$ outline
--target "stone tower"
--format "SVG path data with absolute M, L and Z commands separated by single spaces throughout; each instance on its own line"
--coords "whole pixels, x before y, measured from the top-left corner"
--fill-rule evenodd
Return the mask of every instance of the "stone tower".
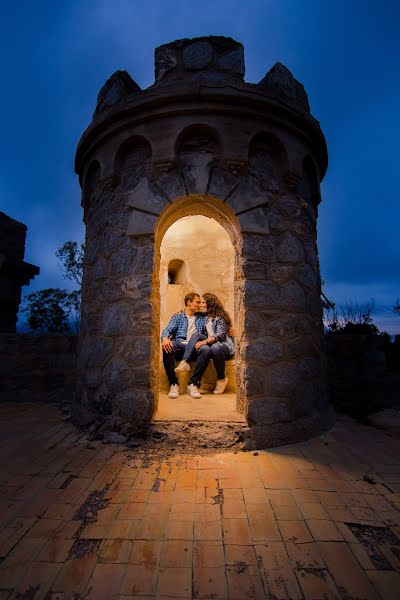
M 319 124 L 310 114 L 307 95 L 303 87 L 281 63 L 275 64 L 258 84 L 244 82 L 244 46 L 225 36 L 177 40 L 155 49 L 155 83 L 143 91 L 124 70 L 114 73 L 100 90 L 93 120 L 79 142 L 76 157 L 76 171 L 80 176 L 86 233 L 86 245 L 79 352 L 79 378 L 74 409 L 75 418 L 84 424 L 95 419 L 112 419 L 115 426 L 127 421 L 140 428 L 151 419 L 158 399 L 160 335 L 159 284 L 160 244 L 167 229 L 177 220 L 189 215 L 201 215 L 215 219 L 228 232 L 235 251 L 234 286 L 236 353 L 237 409 L 245 413 L 250 429 L 249 448 L 265 447 L 304 439 L 330 426 L 332 418 L 325 390 L 322 313 L 316 225 L 321 182 L 327 167 L 327 148 Z

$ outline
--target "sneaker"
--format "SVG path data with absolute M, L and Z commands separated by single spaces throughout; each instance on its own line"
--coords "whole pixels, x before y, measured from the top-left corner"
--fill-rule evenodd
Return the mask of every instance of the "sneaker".
M 201 395 L 199 391 L 198 390 L 196 385 L 191 383 L 187 387 L 187 393 L 192 397 L 197 399 L 201 398 Z
M 221 380 L 217 380 L 216 386 L 213 392 L 215 394 L 223 394 L 228 384 L 228 379 L 226 376 L 225 379 Z
M 181 360 L 181 361 L 177 367 L 175 368 L 175 372 L 179 372 L 190 371 L 190 366 L 186 360 Z
M 179 388 L 178 384 L 172 384 L 170 387 L 170 389 L 168 395 L 169 398 L 178 398 L 179 394 Z

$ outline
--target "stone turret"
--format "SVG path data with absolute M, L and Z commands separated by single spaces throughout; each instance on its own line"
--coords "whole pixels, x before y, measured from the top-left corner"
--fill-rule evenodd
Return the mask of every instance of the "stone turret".
M 82 136 L 76 153 L 76 170 L 80 177 L 86 230 L 86 246 L 79 353 L 79 378 L 74 413 L 82 423 L 109 418 L 115 427 L 128 422 L 135 428 L 143 427 L 151 418 L 158 399 L 160 314 L 159 293 L 160 244 L 167 229 L 182 216 L 202 215 L 215 219 L 228 232 L 235 251 L 235 300 L 237 408 L 245 413 L 250 429 L 248 447 L 264 447 L 307 438 L 333 423 L 325 388 L 322 313 L 316 227 L 321 182 L 327 167 L 326 143 L 318 122 L 311 116 L 305 89 L 282 64 L 277 63 L 258 84 L 244 83 L 243 46 L 230 38 L 211 36 L 176 41 L 157 48 L 155 54 L 155 83 L 143 91 L 126 72 L 117 71 L 101 89 L 93 121 Z

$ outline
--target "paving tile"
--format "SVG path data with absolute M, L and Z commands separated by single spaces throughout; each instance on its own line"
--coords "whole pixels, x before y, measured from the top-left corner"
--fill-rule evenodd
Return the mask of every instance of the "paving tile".
M 299 508 L 296 506 L 291 505 L 287 506 L 275 506 L 274 509 L 275 518 L 278 520 L 305 520 Z
M 237 566 L 256 565 L 258 564 L 254 546 L 252 545 L 247 546 L 241 545 L 235 545 L 225 544 L 225 563 L 228 565 Z
M 142 522 L 139 520 L 118 520 L 111 524 L 108 532 L 107 539 L 125 539 L 132 540 L 136 539 L 139 535 L 139 528 Z
M 305 503 L 300 505 L 300 510 L 305 520 L 306 519 L 328 519 L 329 517 L 328 513 L 322 505 L 318 503 Z
M 68 558 L 69 551 L 75 541 L 71 539 L 60 539 L 54 538 L 47 543 L 41 551 L 36 561 L 45 562 L 64 562 Z
M 266 490 L 263 488 L 243 488 L 242 492 L 244 499 L 246 503 L 257 503 L 261 504 L 262 503 L 269 504 L 269 502 Z M 224 499 L 229 498 L 228 493 L 228 489 L 224 494 Z M 232 493 L 235 490 L 231 490 Z
M 222 541 L 222 535 L 221 520 L 207 522 L 203 521 L 196 521 L 194 524 L 194 540 L 201 541 Z
M 329 572 L 325 569 L 296 569 L 296 576 L 306 599 L 310 599 L 318 600 L 322 599 L 327 600 L 340 600 L 341 596 Z
M 129 502 L 122 504 L 120 509 L 116 518 L 119 519 L 140 519 L 143 517 L 145 509 L 147 504 L 143 502 Z
M 374 587 L 380 595 L 383 600 L 398 600 L 400 587 L 400 575 L 398 572 L 390 571 L 379 571 L 375 570 L 366 572 Z
M 176 540 L 193 540 L 194 534 L 194 521 L 192 520 L 178 521 L 180 520 L 172 520 L 171 518 L 166 522 L 165 535 L 165 539 Z
M 312 536 L 315 541 L 342 541 L 343 537 L 342 535 L 336 526 L 332 521 L 319 519 L 307 519 L 306 522 Z
M 268 490 L 267 494 L 270 502 L 273 508 L 276 506 L 295 506 L 295 502 L 293 497 L 291 491 L 286 489 L 280 490 Z
M 255 504 L 247 504 L 247 511 L 253 542 L 281 541 L 281 536 L 279 530 L 273 511 L 269 506 L 262 504 L 263 505 Z
M 32 590 L 38 590 L 34 598 L 47 598 L 53 583 L 61 568 L 61 565 L 53 562 L 34 562 L 27 569 L 20 583 L 15 588 L 15 598 L 32 598 Z
M 39 538 L 27 538 L 25 537 L 18 543 L 8 555 L 6 559 L 0 564 L 0 587 L 7 588 L 12 588 L 19 582 L 30 562 L 35 560 L 46 543 L 47 540 Z
M 193 545 L 193 566 L 197 568 L 204 567 L 224 567 L 225 564 L 224 549 L 222 542 L 216 541 L 195 541 Z
M 295 501 L 298 505 L 306 503 L 318 503 L 319 499 L 316 492 L 312 490 L 308 489 L 304 489 L 298 490 L 300 489 L 291 490 L 292 495 Z
M 326 568 L 316 543 L 315 542 L 305 543 L 285 542 L 286 550 L 292 564 L 295 568 L 306 569 L 322 569 Z
M 226 580 L 225 567 L 199 567 L 195 566 L 193 570 L 193 593 L 194 598 L 210 598 L 223 599 L 227 598 L 227 584 Z
M 164 538 L 167 519 L 166 517 L 158 519 L 151 517 L 143 518 L 138 529 L 137 536 L 135 536 L 139 539 L 158 540 L 163 540 Z M 123 523 L 123 521 L 120 522 Z
M 99 559 L 99 562 L 104 563 L 127 563 L 131 554 L 132 550 L 132 541 L 128 540 L 112 539 L 107 539 L 102 547 Z
M 155 596 L 156 592 L 158 571 L 158 566 L 143 564 L 129 564 L 126 569 L 124 578 L 121 586 L 120 593 L 124 596 L 131 596 L 135 597 L 140 595 L 147 596 Z
M 318 545 L 320 551 L 329 571 L 333 577 L 336 585 L 341 592 L 341 595 L 350 598 L 377 599 L 378 597 L 367 576 L 361 568 L 351 551 L 344 542 L 320 542 Z
M 226 573 L 230 600 L 246 600 L 244 599 L 264 600 L 266 596 L 265 595 L 263 583 L 259 570 L 257 566 L 247 566 L 238 565 L 234 566 L 228 566 L 226 569 Z
M 133 544 L 132 550 L 128 562 L 132 564 L 152 566 L 159 566 L 162 544 L 162 542 L 158 540 L 136 540 Z
M 39 519 L 36 523 L 26 534 L 27 537 L 38 538 L 49 538 L 55 533 L 62 523 L 62 520 L 56 519 Z
M 157 590 L 158 597 L 162 595 L 168 596 L 172 595 L 177 598 L 191 598 L 192 594 L 192 568 L 160 568 L 158 577 Z
M 127 566 L 123 564 L 97 564 L 87 585 L 84 597 L 89 599 L 98 600 L 108 600 L 120 591 L 120 590 Z
M 223 535 L 225 544 L 240 545 L 248 545 L 252 543 L 251 533 L 247 519 L 223 519 L 222 521 Z
M 167 568 L 191 568 L 192 564 L 193 550 L 193 541 L 171 540 L 163 541 L 161 552 L 160 567 Z
M 93 554 L 87 557 L 76 559 L 72 559 L 65 562 L 62 566 L 53 584 L 52 589 L 55 592 L 73 593 L 78 594 L 83 592 L 89 580 L 97 560 L 97 556 Z
M 296 520 L 298 521 L 280 521 L 278 525 L 282 538 L 284 541 L 301 543 L 312 542 L 313 539 L 307 526 L 304 522 Z
M 281 599 L 302 600 L 303 596 L 300 588 L 287 556 L 284 544 L 280 542 L 256 545 L 256 553 L 260 561 L 260 570 L 266 590 L 270 596 Z
M 222 513 L 224 518 L 247 518 L 247 513 L 245 504 L 243 500 L 237 499 L 239 500 L 233 499 L 225 499 L 222 508 Z
M 111 523 L 102 524 L 100 523 L 91 523 L 85 527 L 81 533 L 81 538 L 84 539 L 101 540 L 109 538 L 109 535 L 112 525 Z

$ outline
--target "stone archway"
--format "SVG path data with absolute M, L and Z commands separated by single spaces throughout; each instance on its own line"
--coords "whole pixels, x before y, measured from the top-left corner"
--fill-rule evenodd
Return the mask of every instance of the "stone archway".
M 156 256 L 154 268 L 154 273 L 159 272 L 162 257 L 160 251 L 164 244 L 166 235 L 178 225 L 184 226 L 188 224 L 196 225 L 196 218 L 201 218 L 197 223 L 197 231 L 202 232 L 203 238 L 198 240 L 203 246 L 208 240 L 212 248 L 208 256 L 204 256 L 201 250 L 196 255 L 196 259 L 192 258 L 190 250 L 182 248 L 182 241 L 178 246 L 180 250 L 178 255 L 186 257 L 192 274 L 188 283 L 180 289 L 172 289 L 174 304 L 168 304 L 168 312 L 160 315 L 162 329 L 176 308 L 182 306 L 184 294 L 190 291 L 197 291 L 201 293 L 209 291 L 217 294 L 230 312 L 234 322 L 236 322 L 236 310 L 232 310 L 240 302 L 237 296 L 240 291 L 240 286 L 236 285 L 241 278 L 241 273 L 239 268 L 240 260 L 234 260 L 240 255 L 241 241 L 240 227 L 233 213 L 220 200 L 211 197 L 189 196 L 177 200 L 161 215 L 156 229 L 155 242 Z M 161 294 L 161 308 L 169 287 L 166 283 L 164 274 L 164 281 L 155 280 L 155 292 L 152 302 L 157 303 L 157 284 Z M 236 396 L 236 384 L 235 361 L 227 366 L 232 380 L 227 391 Z M 202 269 L 201 260 L 217 260 L 217 245 L 215 239 L 219 234 L 220 240 L 220 262 Z M 168 388 L 167 381 L 160 361 L 159 372 L 160 390 Z M 206 227 L 212 228 L 213 239 L 205 237 Z M 187 244 L 190 238 L 182 231 L 183 242 Z M 222 268 L 229 270 L 224 279 L 221 275 Z M 206 380 L 210 379 L 212 368 L 208 370 Z M 181 383 L 181 393 L 184 393 L 185 386 Z M 241 333 L 237 329 L 236 338 Z M 168 258 L 176 254 L 167 254 Z M 207 268 L 210 272 L 207 277 Z M 193 281 L 198 282 L 194 286 Z M 224 289 L 224 283 L 228 289 Z

